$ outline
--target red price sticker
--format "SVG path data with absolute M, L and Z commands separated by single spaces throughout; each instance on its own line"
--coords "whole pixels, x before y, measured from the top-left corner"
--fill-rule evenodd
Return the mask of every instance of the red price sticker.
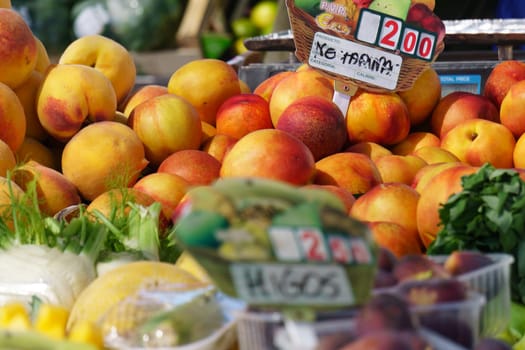
M 307 228 L 303 229 L 300 229 L 298 233 L 301 245 L 305 254 L 306 259 L 312 261 L 329 261 L 329 256 L 328 251 L 326 246 L 323 234 L 318 230 L 311 228 Z
M 353 260 L 351 251 L 348 239 L 340 236 L 329 236 L 328 241 L 333 259 L 334 261 L 342 263 L 349 263 Z
M 391 50 L 396 50 L 399 45 L 399 41 L 401 36 L 401 29 L 403 26 L 403 21 L 393 18 L 388 17 L 384 17 L 379 38 L 379 46 Z

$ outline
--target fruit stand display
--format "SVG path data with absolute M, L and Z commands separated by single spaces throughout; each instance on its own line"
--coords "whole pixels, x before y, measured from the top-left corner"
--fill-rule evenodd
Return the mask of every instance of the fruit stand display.
M 52 62 L 47 48 L 19 12 L 0 1 L 0 126 L 0 349 L 170 349 L 174 350 L 387 349 L 523 349 L 525 340 L 525 247 L 523 238 L 525 124 L 523 118 L 525 63 L 507 56 L 491 66 L 480 91 L 447 91 L 436 66 L 453 34 L 433 12 L 433 1 L 285 1 L 291 24 L 291 32 L 270 34 L 281 48 L 294 50 L 297 61 L 280 64 L 280 69 L 249 83 L 243 74 L 253 67 L 236 67 L 223 59 L 200 57 L 173 69 L 166 82 L 137 85 L 139 71 L 132 51 L 107 34 L 87 34 L 69 41 Z M 253 20 L 247 12 L 232 25 L 245 46 L 263 43 L 269 22 Z M 491 34 L 491 39 L 508 45 L 521 41 L 519 29 L 507 35 Z M 271 19 L 276 7 L 252 7 Z M 98 6 L 96 0 L 83 5 Z

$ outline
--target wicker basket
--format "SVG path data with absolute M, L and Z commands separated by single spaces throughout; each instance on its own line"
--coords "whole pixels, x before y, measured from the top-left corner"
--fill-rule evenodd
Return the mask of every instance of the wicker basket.
M 379 47 L 355 40 L 353 35 L 345 35 L 339 32 L 320 28 L 316 23 L 315 18 L 300 8 L 296 7 L 294 0 L 286 0 L 286 4 L 295 46 L 295 53 L 298 60 L 302 62 L 308 62 L 309 57 L 315 33 L 320 32 L 352 41 L 357 42 L 361 45 L 369 46 L 388 52 L 388 51 Z M 375 92 L 383 92 L 400 91 L 410 89 L 421 73 L 430 67 L 432 63 L 444 49 L 444 43 L 440 42 L 434 51 L 434 55 L 430 61 L 419 59 L 399 53 L 402 58 L 402 63 L 398 80 L 395 89 L 390 90 L 358 80 L 350 78 L 344 78 L 329 71 L 321 70 L 322 73 L 333 79 L 338 80 L 345 84 L 352 85 L 356 85 L 360 88 Z

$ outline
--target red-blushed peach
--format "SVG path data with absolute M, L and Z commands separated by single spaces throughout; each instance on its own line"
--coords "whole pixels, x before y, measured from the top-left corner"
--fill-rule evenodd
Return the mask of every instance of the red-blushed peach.
M 465 120 L 476 119 L 484 119 L 492 121 L 499 122 L 499 111 L 495 104 L 486 97 L 478 94 L 464 91 L 455 91 L 448 94 L 441 99 L 433 111 L 430 121 L 432 132 L 442 139 L 446 133 L 459 123 Z
M 349 141 L 353 143 L 361 142 L 365 141 L 374 142 L 384 146 L 393 145 L 400 142 L 407 137 L 410 130 L 410 121 L 407 107 L 397 93 L 381 93 L 369 92 L 362 90 L 358 90 L 355 95 L 351 98 L 346 116 L 346 123 Z
M 177 175 L 165 172 L 155 172 L 146 175 L 139 179 L 132 187 L 149 195 L 157 202 L 161 203 L 161 207 L 165 217 L 170 219 L 173 215 L 173 211 L 187 191 L 190 185 L 185 179 Z
M 437 163 L 429 164 L 420 169 L 416 174 L 411 185 L 418 193 L 421 193 L 423 188 L 426 186 L 432 177 L 441 171 L 451 167 L 453 167 L 459 164 L 468 165 L 464 162 L 456 161 L 458 162 L 453 162 Z
M 392 154 L 376 158 L 374 161 L 384 183 L 393 182 L 398 182 L 411 185 L 416 173 L 427 164 L 422 158 L 412 155 L 401 155 Z
M 410 89 L 399 92 L 399 95 L 403 100 L 407 106 L 410 118 L 411 126 L 422 125 L 431 115 L 433 110 L 441 98 L 442 92 L 440 78 L 437 72 L 434 68 L 430 67 L 422 72 L 420 76 L 415 81 Z
M 139 104 L 151 98 L 158 96 L 163 95 L 168 93 L 167 87 L 163 85 L 155 84 L 149 84 L 140 87 L 133 91 L 132 90 L 125 100 L 120 103 L 118 108 L 126 117 L 130 116 L 132 110 Z
M 513 159 L 514 167 L 517 168 L 521 169 L 525 169 L 525 134 L 523 134 L 517 139 L 513 152 Z
M 428 164 L 440 163 L 447 162 L 457 162 L 461 160 L 451 152 L 441 147 L 437 146 L 425 146 L 417 149 L 412 152 L 411 155 L 417 156 L 423 159 Z
M 21 164 L 32 160 L 51 168 L 60 171 L 60 162 L 59 157 L 50 147 L 34 138 L 26 136 L 24 141 L 15 154 L 17 163 Z
M 333 193 L 341 199 L 346 209 L 349 214 L 352 206 L 356 199 L 352 193 L 346 189 L 342 187 L 334 185 L 321 185 L 311 183 L 313 184 L 309 184 L 302 186 L 304 187 L 322 189 L 329 191 Z
M 314 70 L 304 70 L 306 71 L 295 72 L 281 80 L 274 88 L 270 101 L 270 113 L 273 125 L 276 126 L 279 119 L 284 110 L 293 102 L 299 98 L 312 95 L 322 97 L 331 101 L 334 93 L 334 86 L 333 81 L 324 76 L 320 73 Z
M 38 197 L 38 206 L 43 213 L 50 216 L 54 215 L 64 208 L 81 203 L 81 199 L 79 194 L 75 185 L 60 172 L 56 170 L 41 164 L 35 161 L 30 160 L 15 169 L 13 173 L 13 179 L 23 190 L 27 190 L 29 184 L 35 180 L 37 199 Z
M 189 149 L 198 149 L 202 141 L 202 124 L 196 109 L 187 101 L 183 98 L 172 94 L 165 94 L 151 98 L 136 106 L 132 111 L 127 123 L 135 132 L 144 145 L 147 159 L 153 166 L 157 166 L 172 153 L 182 150 Z
M 512 85 L 503 99 L 500 108 L 500 123 L 507 127 L 511 131 L 515 138 L 519 138 L 525 131 L 525 112 L 523 108 L 525 101 L 525 79 Z
M 388 155 L 393 154 L 391 150 L 381 145 L 374 142 L 362 141 L 364 142 L 359 142 L 351 145 L 345 148 L 345 152 L 352 152 L 364 154 L 371 158 L 373 161 L 379 157 L 384 155 Z
M 62 142 L 66 142 L 74 135 L 87 123 L 114 120 L 116 113 L 117 102 L 115 92 L 109 79 L 97 69 L 88 66 L 75 64 L 57 64 L 48 69 L 40 86 L 36 101 L 38 118 L 43 128 L 54 138 Z
M 114 90 L 118 103 L 122 102 L 128 95 L 134 86 L 137 73 L 135 62 L 131 53 L 121 44 L 117 41 L 109 37 L 97 34 L 93 34 L 80 37 L 71 42 L 62 52 L 58 61 L 59 64 L 77 64 L 84 65 L 95 68 L 109 79 Z
M 323 185 L 334 185 L 342 187 L 350 192 L 355 196 L 365 193 L 378 184 L 382 183 L 381 175 L 374 162 L 365 154 L 350 152 L 340 152 L 331 155 L 319 160 L 315 164 L 316 172 L 313 183 Z
M 10 87 L 3 83 L 0 83 L 0 139 L 8 144 L 12 151 L 16 153 L 23 142 L 27 129 L 27 125 L 23 106 L 15 92 Z
M 13 9 L 7 8 L 0 8 L 0 43 L 1 41 L 0 50 L 0 82 L 9 86 L 12 90 L 24 82 L 35 68 L 38 56 L 38 50 L 36 41 L 31 29 L 19 12 Z
M 519 60 L 505 60 L 497 63 L 491 70 L 483 87 L 483 95 L 490 99 L 498 109 L 499 108 L 503 99 L 512 85 L 517 82 L 525 79 L 525 63 Z
M 114 188 L 129 187 L 133 185 L 148 164 L 142 142 L 131 128 L 121 123 L 113 121 L 102 121 L 85 126 L 66 143 L 63 149 L 61 160 L 62 173 L 76 186 L 83 199 L 90 201 L 102 193 Z
M 1 140 L 0 141 L 0 177 L 7 177 L 8 172 L 14 169 L 17 164 L 17 160 L 15 154 L 11 149 L 7 143 Z
M 368 191 L 357 198 L 352 207 L 350 215 L 360 220 L 368 222 L 383 221 L 394 222 L 404 227 L 407 231 L 408 237 L 405 238 L 414 242 L 419 240 L 416 216 L 417 205 L 420 198 L 420 194 L 408 185 L 401 183 L 383 183 L 375 186 Z
M 206 58 L 201 58 L 184 64 L 175 70 L 175 72 L 171 75 L 167 85 L 169 93 L 177 95 L 187 100 L 196 110 L 201 120 L 215 126 L 215 120 L 217 111 L 222 103 L 230 97 L 241 93 L 239 82 L 239 78 L 234 68 L 224 61 L 218 59 Z
M 201 141 L 201 146 L 217 134 L 217 132 L 215 126 L 203 121 L 201 121 L 201 128 L 202 132 Z
M 419 232 L 420 238 L 426 248 L 433 242 L 441 228 L 441 222 L 439 214 L 439 209 L 449 198 L 453 194 L 462 190 L 461 180 L 463 176 L 475 173 L 479 169 L 476 167 L 460 163 L 456 165 L 440 171 L 431 178 L 426 185 L 421 188 L 420 197 L 417 205 L 417 209 L 415 217 L 417 222 L 417 228 Z
M 432 132 L 424 131 L 414 131 L 409 133 L 405 139 L 393 146 L 391 148 L 392 153 L 399 155 L 405 155 L 413 153 L 417 149 L 421 147 L 428 146 L 439 146 L 441 142 L 439 137 Z
M 418 236 L 414 236 L 407 228 L 397 223 L 389 221 L 375 221 L 366 223 L 372 234 L 373 239 L 379 246 L 387 249 L 393 253 L 398 258 L 411 254 L 422 254 L 422 246 Z
M 269 102 L 273 93 L 275 86 L 283 79 L 294 73 L 291 71 L 281 71 L 270 76 L 257 85 L 253 91 L 253 93 L 259 95 Z
M 453 153 L 460 161 L 465 162 L 473 166 L 480 166 L 488 162 L 497 168 L 513 168 L 513 153 L 515 145 L 515 139 L 511 131 L 506 127 L 499 123 L 483 119 L 476 119 L 461 121 L 442 138 L 441 147 Z
M 269 129 L 274 127 L 270 116 L 269 103 L 262 97 L 256 94 L 239 94 L 229 98 L 223 102 L 217 112 L 215 125 L 217 133 L 228 135 L 234 138 L 239 139 L 250 132 L 261 129 Z
M 283 111 L 279 119 L 275 128 L 281 130 L 286 131 L 297 137 L 307 145 L 311 151 L 316 161 L 327 156 L 341 151 L 347 140 L 347 134 L 344 115 L 335 103 L 325 98 L 318 96 L 305 96 L 294 101 Z
M 222 163 L 225 155 L 238 140 L 228 135 L 219 134 L 215 134 L 202 145 L 201 149 L 206 152 L 213 156 Z
M 157 172 L 164 172 L 177 175 L 184 179 L 191 185 L 209 185 L 219 177 L 221 165 L 221 162 L 205 151 L 193 149 L 187 149 L 174 152 L 165 158 L 158 167 Z
M 304 185 L 311 182 L 315 172 L 315 162 L 312 154 L 310 150 L 304 143 L 294 136 L 284 131 L 275 129 L 262 129 L 251 132 L 237 141 L 223 159 L 220 175 L 222 177 L 239 177 L 250 176 L 274 179 L 290 183 L 296 185 Z
M 26 137 L 31 137 L 40 141 L 44 141 L 49 138 L 49 135 L 40 122 L 38 116 L 35 102 L 37 98 L 38 91 L 43 80 L 44 75 L 35 70 L 34 70 L 26 80 L 14 90 L 20 101 L 24 109 L 24 113 L 26 121 Z

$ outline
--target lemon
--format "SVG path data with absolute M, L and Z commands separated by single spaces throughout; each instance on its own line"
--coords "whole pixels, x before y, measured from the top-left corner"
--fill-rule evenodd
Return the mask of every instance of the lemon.
M 267 29 L 268 27 L 272 27 L 278 12 L 278 6 L 276 1 L 267 0 L 263 0 L 255 4 L 250 13 L 250 19 L 253 24 L 260 29 Z
M 78 322 L 92 322 L 96 323 L 101 320 L 107 311 L 128 297 L 133 295 L 142 288 L 146 288 L 165 283 L 177 283 L 187 286 L 188 290 L 195 288 L 199 288 L 206 285 L 186 270 L 169 263 L 154 261 L 137 261 L 124 264 L 110 270 L 104 274 L 98 277 L 83 290 L 75 302 L 71 310 L 67 325 L 68 329 Z

